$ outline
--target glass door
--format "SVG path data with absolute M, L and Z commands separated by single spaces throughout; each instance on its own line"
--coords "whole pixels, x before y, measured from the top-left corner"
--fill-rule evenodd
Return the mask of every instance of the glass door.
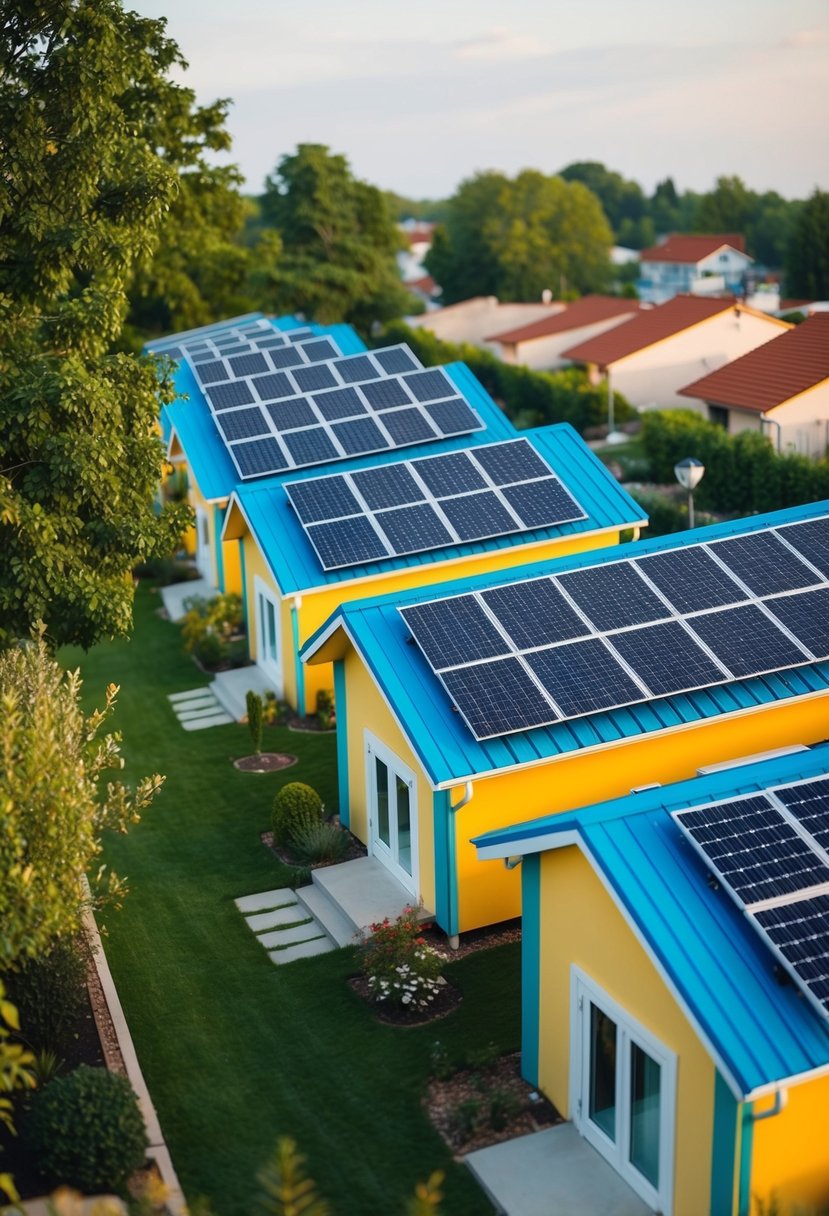
M 367 797 L 369 816 L 370 852 L 383 862 L 408 891 L 417 896 L 416 868 L 416 806 L 414 774 L 392 753 L 367 732 L 366 751 Z
M 257 650 L 256 662 L 268 679 L 273 684 L 279 698 L 283 695 L 283 675 L 281 659 L 280 634 L 280 615 L 279 604 L 274 594 L 257 575 L 255 581 Z
M 213 584 L 214 578 L 212 554 L 210 542 L 210 530 L 208 513 L 201 507 L 197 506 L 195 510 L 196 552 L 196 565 L 201 576 Z

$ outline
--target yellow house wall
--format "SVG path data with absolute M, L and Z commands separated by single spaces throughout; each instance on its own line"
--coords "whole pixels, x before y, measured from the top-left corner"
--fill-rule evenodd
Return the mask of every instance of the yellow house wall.
M 255 580 L 257 576 L 264 583 L 279 607 L 279 643 L 284 684 L 278 694 L 296 706 L 296 664 L 291 629 L 290 601 L 283 599 L 268 566 L 250 535 L 246 535 L 241 543 L 244 547 L 245 590 L 248 617 L 247 624 L 249 656 L 255 663 L 258 657 L 257 598 Z M 235 549 L 238 556 L 239 542 L 233 541 L 223 545 L 225 559 L 230 551 Z
M 753 1123 L 751 1190 L 754 1214 L 760 1211 L 759 1201 L 764 1202 L 769 1212 L 772 1196 L 776 1197 L 780 1213 L 797 1212 L 807 1216 L 818 1210 L 825 1211 L 829 1202 L 829 1076 L 789 1088 L 787 1106 L 779 1115 Z M 770 1106 L 767 1099 L 753 1105 L 756 1112 Z
M 579 849 L 573 846 L 548 853 L 541 858 L 540 935 L 539 1085 L 563 1115 L 570 1117 L 571 965 L 577 965 L 663 1045 L 677 1055 L 674 1184 L 674 1216 L 703 1216 L 709 1210 L 716 1068 L 693 1029 L 592 868 Z

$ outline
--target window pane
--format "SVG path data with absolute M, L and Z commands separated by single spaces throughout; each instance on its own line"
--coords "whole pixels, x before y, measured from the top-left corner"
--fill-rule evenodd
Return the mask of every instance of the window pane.
M 590 1068 L 589 1117 L 611 1140 L 616 1141 L 616 1025 L 605 1013 L 591 1003 L 590 1010 Z
M 630 1162 L 656 1189 L 659 1185 L 660 1083 L 660 1065 L 635 1044 L 631 1044 L 630 1149 Z
M 267 619 L 268 641 L 268 657 L 276 662 L 277 654 L 276 619 L 274 606 L 271 601 L 267 601 Z
M 398 846 L 398 862 L 408 875 L 412 875 L 411 842 L 410 799 L 409 786 L 398 776 L 396 776 L 396 790 Z
M 389 798 L 389 775 L 387 766 L 379 759 L 375 757 L 375 775 L 377 806 L 377 836 L 386 846 L 390 847 Z

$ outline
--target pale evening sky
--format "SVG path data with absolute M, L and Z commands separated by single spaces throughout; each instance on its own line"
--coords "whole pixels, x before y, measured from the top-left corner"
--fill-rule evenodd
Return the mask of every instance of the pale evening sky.
M 829 188 L 829 3 L 825 0 L 582 0 L 425 0 L 407 5 L 395 0 L 242 0 L 124 0 L 146 16 L 163 16 L 190 66 L 183 78 L 202 102 L 231 97 L 232 158 L 245 173 L 248 191 L 257 193 L 280 157 L 303 142 L 320 142 L 347 156 L 357 177 L 413 197 L 446 197 L 470 173 L 491 167 L 512 174 L 527 166 L 553 173 L 574 160 L 599 160 L 650 190 L 668 174 L 680 189 L 708 190 L 720 174 L 737 174 L 757 190 L 773 189 L 790 198 Z

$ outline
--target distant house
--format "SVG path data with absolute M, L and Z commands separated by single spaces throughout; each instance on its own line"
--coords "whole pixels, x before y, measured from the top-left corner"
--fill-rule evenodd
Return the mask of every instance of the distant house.
M 673 233 L 657 246 L 642 251 L 640 257 L 640 279 L 637 285 L 638 297 L 645 302 L 661 304 L 681 293 L 707 295 L 729 292 L 741 295 L 744 275 L 754 260 L 745 253 L 744 237 L 737 234 L 686 235 Z
M 427 309 L 435 310 L 438 306 L 437 301 L 441 293 L 440 287 L 431 275 L 422 275 L 415 279 L 405 281 L 405 286 L 407 290 L 423 302 Z
M 595 381 L 603 376 L 634 405 L 640 408 L 691 407 L 692 403 L 687 396 L 679 396 L 680 390 L 693 380 L 726 364 L 771 340 L 790 328 L 785 322 L 747 308 L 733 299 L 710 299 L 681 294 L 664 304 L 640 312 L 631 319 L 595 337 L 565 349 L 561 357 L 586 365 Z
M 401 276 L 406 283 L 424 277 L 424 260 L 431 247 L 435 225 L 427 222 L 408 221 L 397 225 L 406 247 L 398 251 L 397 261 Z
M 497 344 L 489 342 L 489 335 L 534 322 L 561 313 L 565 307 L 564 303 L 539 301 L 526 303 L 518 302 L 502 303 L 494 296 L 480 296 L 463 301 L 407 319 L 411 328 L 426 328 L 440 340 L 452 343 L 467 343 L 497 352 Z
M 589 295 L 567 305 L 563 310 L 525 325 L 490 335 L 487 339 L 488 344 L 497 348 L 497 353 L 504 362 L 518 364 L 539 370 L 555 370 L 569 365 L 569 361 L 562 358 L 562 351 L 570 346 L 597 336 L 629 320 L 640 311 L 641 305 L 635 300 L 599 295 Z
M 766 433 L 780 451 L 793 451 L 815 458 L 824 457 L 829 443 L 829 313 L 817 313 L 796 327 L 712 373 L 679 389 L 680 395 L 705 401 L 709 419 L 721 425 L 731 433 L 752 429 Z

